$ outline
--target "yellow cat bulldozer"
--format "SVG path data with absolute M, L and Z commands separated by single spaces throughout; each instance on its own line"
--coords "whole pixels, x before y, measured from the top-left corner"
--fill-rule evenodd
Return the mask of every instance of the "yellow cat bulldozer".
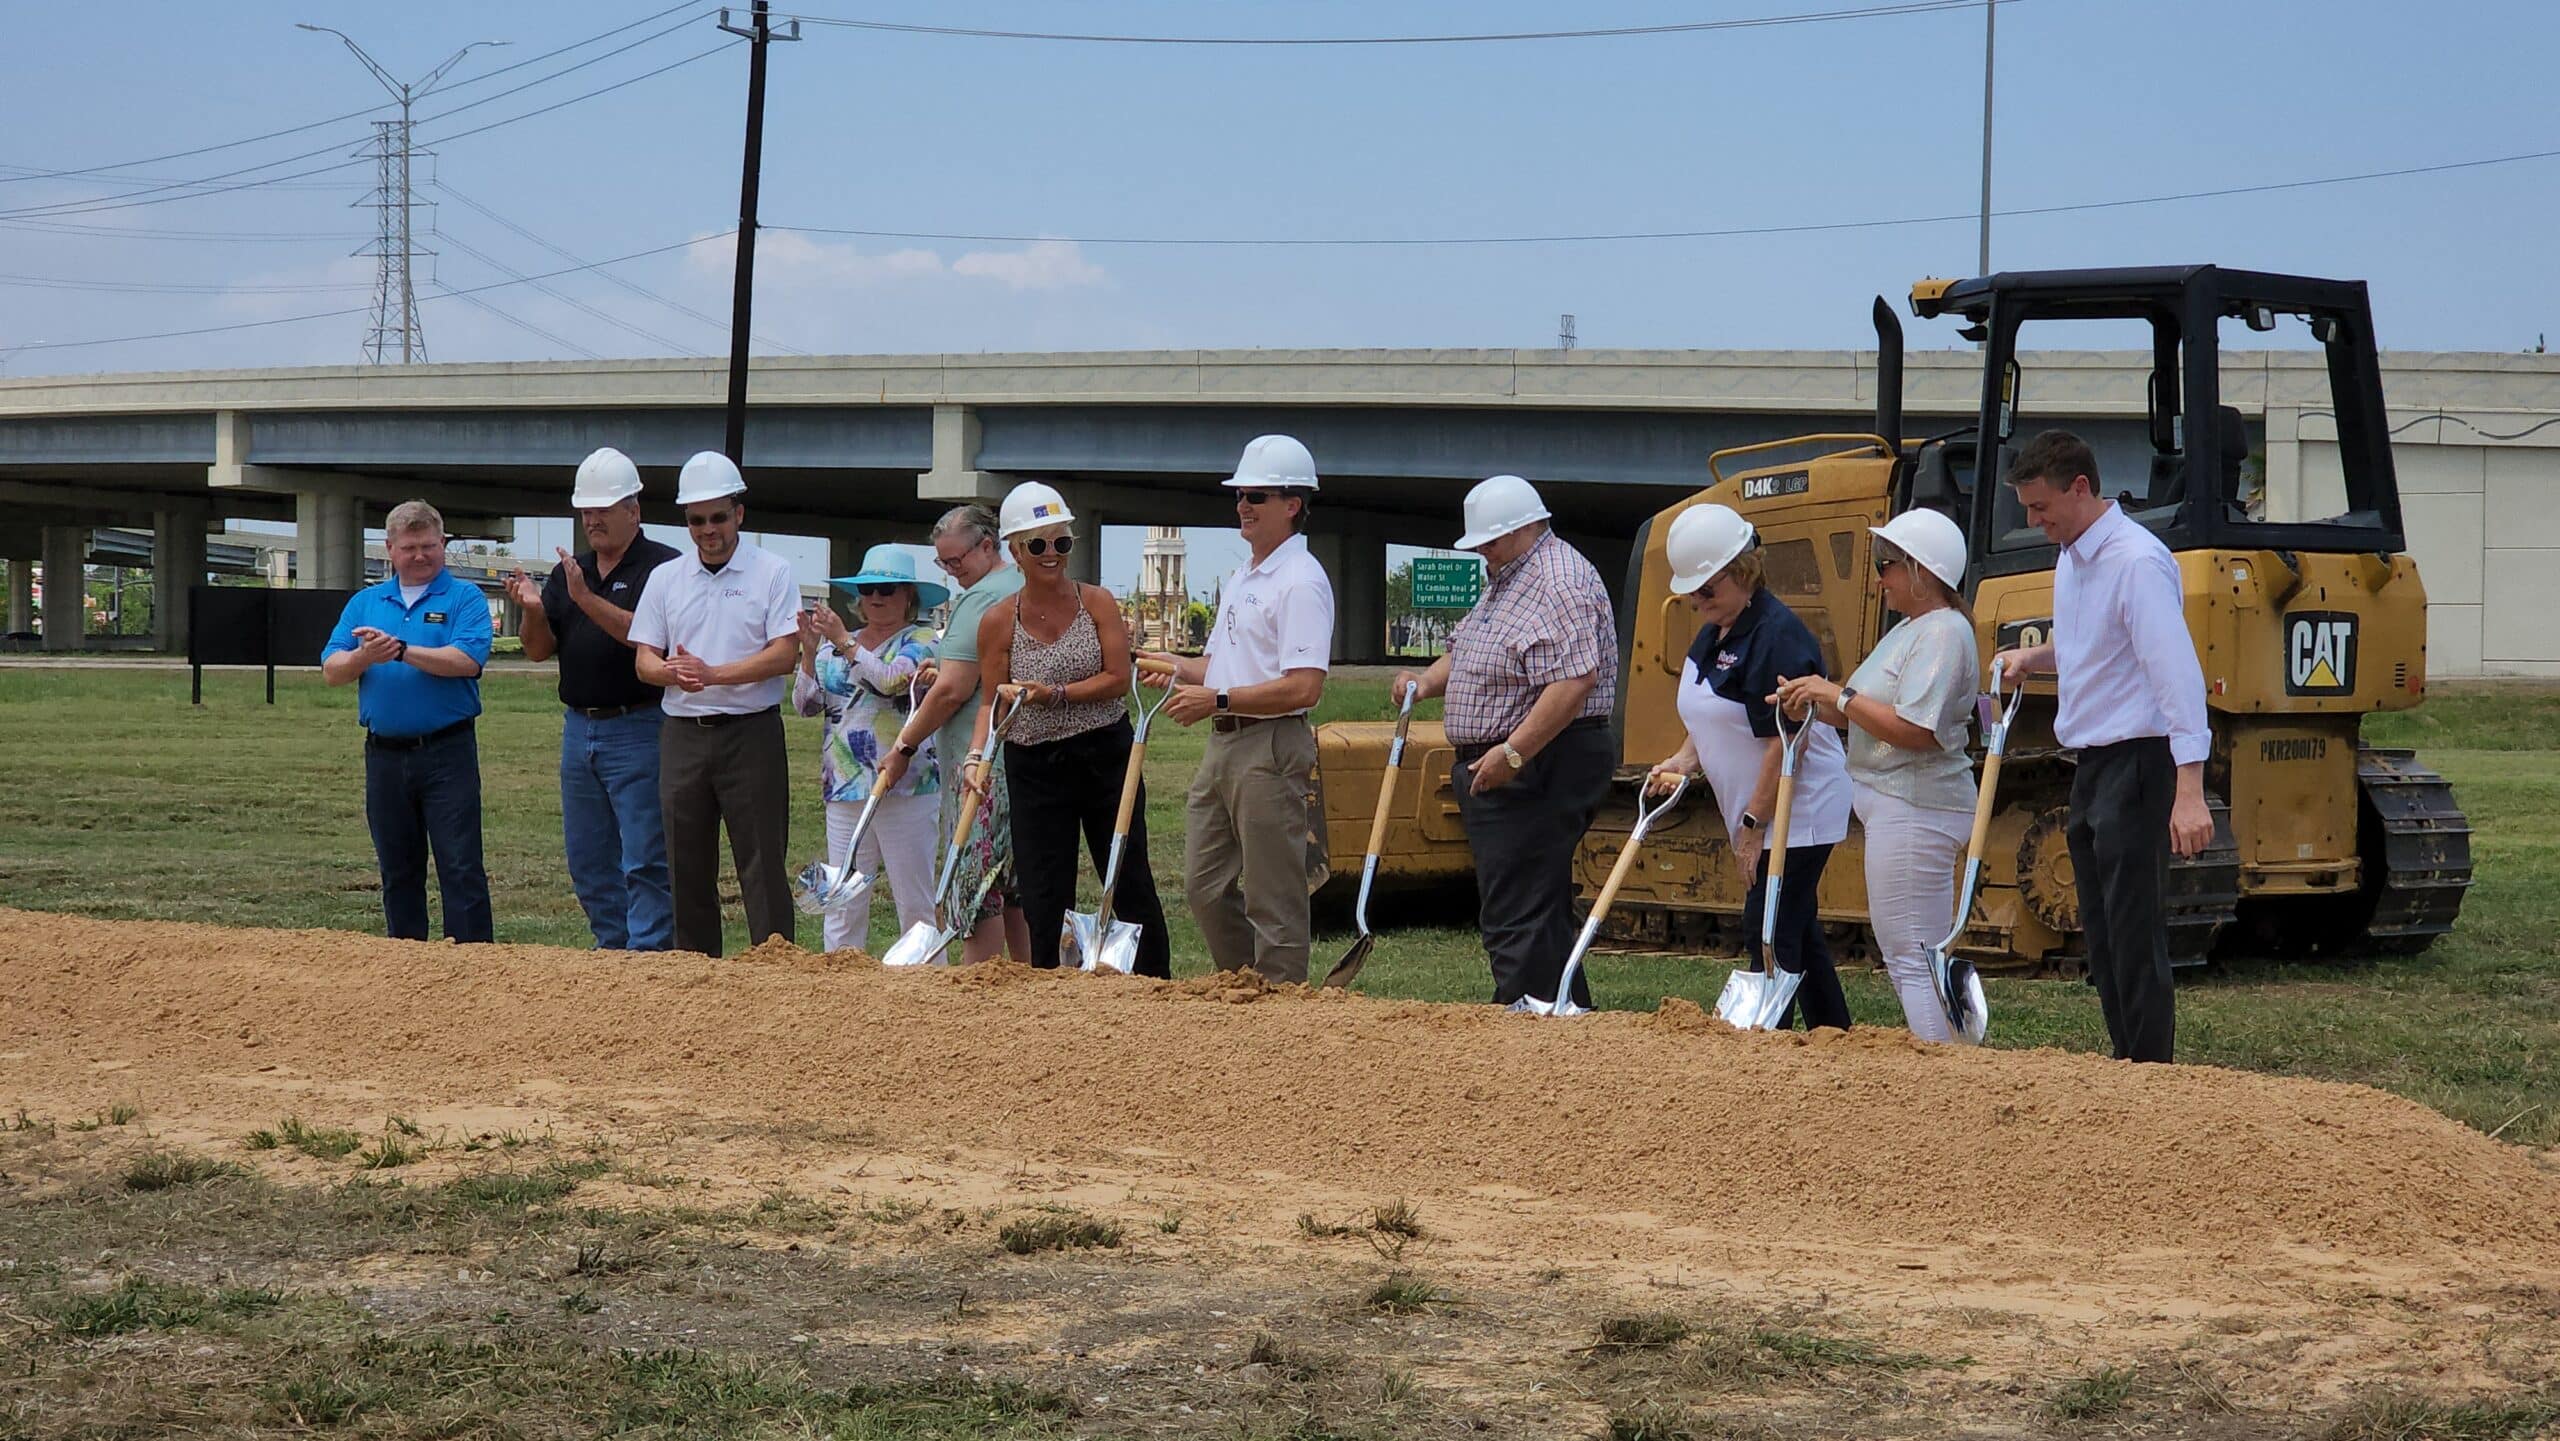
M 1636 534 L 1620 606 L 1619 782 L 1576 854 L 1581 895 L 1595 893 L 1634 819 L 1638 780 L 1682 740 L 1673 697 L 1697 621 L 1668 588 L 1664 537 L 1679 511 L 1707 501 L 1733 506 L 1758 529 L 1767 583 L 1820 638 L 1829 674 L 1844 678 L 1892 623 L 1873 582 L 1871 527 L 1914 506 L 1943 511 L 1970 537 L 1966 592 L 1983 656 L 2050 635 L 2055 552 L 2002 481 L 2008 460 L 2037 430 L 2069 427 L 2093 443 L 2105 491 L 2177 554 L 2190 633 L 2204 669 L 2214 741 L 2206 772 L 2216 840 L 2170 874 L 2171 955 L 2182 965 L 2205 962 L 2219 946 L 2263 954 L 2418 951 L 2451 928 L 2470 880 L 2469 829 L 2448 786 L 2407 752 L 2362 743 L 2365 715 L 2419 706 L 2425 695 L 2426 592 L 2405 544 L 2369 303 L 2364 284 L 2202 266 L 2008 273 L 1915 285 L 1910 309 L 1980 346 L 1980 392 L 1973 420 L 1921 437 L 1903 433 L 1903 332 L 1892 306 L 1876 300 L 1877 390 L 1872 431 L 1794 436 L 1718 452 L 1702 489 L 1656 514 Z M 2053 740 L 2049 679 L 2034 685 L 2010 744 L 1978 899 L 1961 945 L 1986 970 L 2076 968 L 2081 918 L 2064 828 L 2073 757 Z M 1641 948 L 1723 952 L 1739 949 L 1742 888 L 1713 807 L 1702 798 L 1658 822 L 1608 918 L 1609 939 Z M 1451 753 L 1436 725 L 1414 726 L 1380 866 L 1381 888 L 1464 884 L 1472 869 L 1450 789 Z M 1391 726 L 1337 722 L 1319 736 L 1334 874 L 1356 878 Z M 1861 839 L 1854 829 L 1825 872 L 1819 899 L 1840 948 L 1857 955 L 1868 946 Z M 2225 391 L 2301 409 L 2299 433 L 2270 446 L 2224 398 Z M 2291 329 L 2309 345 L 2224 364 L 2223 340 Z M 2147 366 L 2098 352 L 2131 349 Z

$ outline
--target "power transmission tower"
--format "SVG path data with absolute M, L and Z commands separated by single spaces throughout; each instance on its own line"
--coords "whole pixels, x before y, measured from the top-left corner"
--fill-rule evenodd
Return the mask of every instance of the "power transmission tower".
M 473 49 L 506 45 L 505 41 L 479 41 L 463 46 L 416 83 L 400 83 L 342 30 L 300 22 L 297 28 L 337 36 L 399 104 L 400 118 L 374 122 L 376 133 L 370 152 L 376 160 L 376 189 L 358 205 L 369 205 L 377 211 L 376 239 L 352 254 L 377 258 L 371 321 L 363 348 L 367 363 L 383 364 L 395 349 L 400 363 L 424 362 L 427 358 L 413 275 L 413 258 L 433 253 L 416 248 L 412 220 L 414 195 L 411 184 L 412 160 L 421 153 L 413 146 L 412 103 L 425 95 Z
M 1576 316 L 1572 314 L 1563 314 L 1559 316 L 1558 350 L 1569 352 L 1576 348 L 1577 342 Z

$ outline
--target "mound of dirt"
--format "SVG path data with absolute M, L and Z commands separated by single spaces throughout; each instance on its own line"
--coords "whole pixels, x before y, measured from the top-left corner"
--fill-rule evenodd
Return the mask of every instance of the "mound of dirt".
M 737 960 L 392 942 L 349 935 L 94 921 L 0 909 L 0 958 L 11 999 L 0 1017 L 0 1083 L 61 1096 L 115 1066 L 161 1108 L 219 1107 L 247 1075 L 272 1066 L 426 1104 L 472 1105 L 532 1088 L 601 1105 L 646 1095 L 696 1114 L 861 1122 L 901 1147 L 970 1146 L 1230 1178 L 1241 1188 L 1291 1182 L 1358 1193 L 1477 1198 L 1819 1248 L 1965 1247 L 2006 1240 L 2087 1256 L 2174 1253 L 2203 1275 L 2240 1261 L 2302 1256 L 2548 1275 L 2560 1266 L 2560 1178 L 2522 1152 L 2371 1089 L 2187 1066 L 2131 1066 L 2083 1055 L 1928 1047 L 1886 1028 L 1801 1036 L 1736 1035 L 1685 1003 L 1556 1023 L 1474 1006 L 1371 1002 L 1233 975 L 1169 983 L 997 967 L 899 972 L 770 945 Z

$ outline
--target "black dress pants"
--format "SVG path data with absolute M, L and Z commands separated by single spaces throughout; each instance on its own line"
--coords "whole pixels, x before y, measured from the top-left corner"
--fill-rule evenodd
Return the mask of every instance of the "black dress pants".
M 1033 966 L 1052 969 L 1059 965 L 1063 919 L 1075 897 L 1078 879 L 1077 838 L 1080 829 L 1099 878 L 1106 864 L 1134 733 L 1127 719 L 1048 743 L 1005 743 L 1004 759 L 1018 900 L 1029 926 Z M 1169 979 L 1169 936 L 1148 855 L 1145 792 L 1141 784 L 1113 895 L 1113 917 L 1142 927 L 1135 974 Z
M 2168 952 L 2164 900 L 2170 851 L 2169 820 L 2175 796 L 2176 770 L 2166 737 L 2147 737 L 2079 750 L 2065 837 L 2075 870 L 2087 963 L 2117 1059 L 2170 1062 L 2174 1044 L 2174 987 Z
M 1451 780 L 1475 866 L 1479 893 L 1479 924 L 1494 984 L 1494 1003 L 1505 1005 L 1522 998 L 1553 999 L 1576 932 L 1571 858 L 1607 791 L 1614 766 L 1614 748 L 1605 722 L 1596 719 L 1569 724 L 1507 783 L 1483 794 L 1471 794 L 1467 767 L 1493 747 L 1458 745 Z M 1573 999 L 1578 1006 L 1591 1006 L 1586 969 L 1575 978 Z
M 783 729 L 777 708 L 750 714 L 702 718 L 668 714 L 660 731 L 660 793 L 673 903 L 674 948 L 717 957 L 722 950 L 723 924 L 718 892 L 718 840 L 725 825 L 752 945 L 774 936 L 797 942 L 788 847 L 789 794 Z

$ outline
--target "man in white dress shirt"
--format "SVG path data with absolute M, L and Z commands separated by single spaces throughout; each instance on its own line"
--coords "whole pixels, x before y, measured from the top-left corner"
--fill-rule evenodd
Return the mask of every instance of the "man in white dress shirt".
M 2163 905 L 2169 853 L 2191 858 L 2210 843 L 2212 830 L 2202 773 L 2211 744 L 2202 671 L 2188 626 L 2176 558 L 2159 539 L 2102 496 L 2094 453 L 2076 434 L 2049 430 L 2035 437 L 2014 460 L 2006 477 L 2030 521 L 2061 548 L 2054 580 L 2053 640 L 2043 645 L 2000 652 L 1992 661 L 2011 682 L 2039 672 L 2058 674 L 2057 742 L 2077 754 L 2066 837 L 2075 869 L 2087 961 L 2117 1058 L 2169 1062 L 2174 1047 L 2174 994 Z
M 674 947 L 713 956 L 721 954 L 723 926 L 718 897 L 718 837 L 725 822 L 752 945 L 774 936 L 796 941 L 788 852 L 789 791 L 780 705 L 798 650 L 798 590 L 789 565 L 782 557 L 741 540 L 745 485 L 736 465 L 718 452 L 702 452 L 682 467 L 677 498 L 696 549 L 651 570 L 629 628 L 639 680 L 664 687 L 660 786 L 674 913 Z
M 1254 969 L 1269 981 L 1304 984 L 1310 971 L 1310 853 L 1321 855 L 1321 805 L 1313 789 L 1318 747 L 1306 714 L 1319 702 L 1329 667 L 1335 607 L 1328 577 L 1301 535 L 1319 481 L 1309 449 L 1292 437 L 1271 434 L 1250 442 L 1227 486 L 1235 493 L 1239 532 L 1250 548 L 1250 560 L 1227 579 L 1204 658 L 1157 656 L 1175 666 L 1177 686 L 1164 712 L 1182 725 L 1210 719 L 1213 729 L 1187 800 L 1186 896 L 1217 970 Z

